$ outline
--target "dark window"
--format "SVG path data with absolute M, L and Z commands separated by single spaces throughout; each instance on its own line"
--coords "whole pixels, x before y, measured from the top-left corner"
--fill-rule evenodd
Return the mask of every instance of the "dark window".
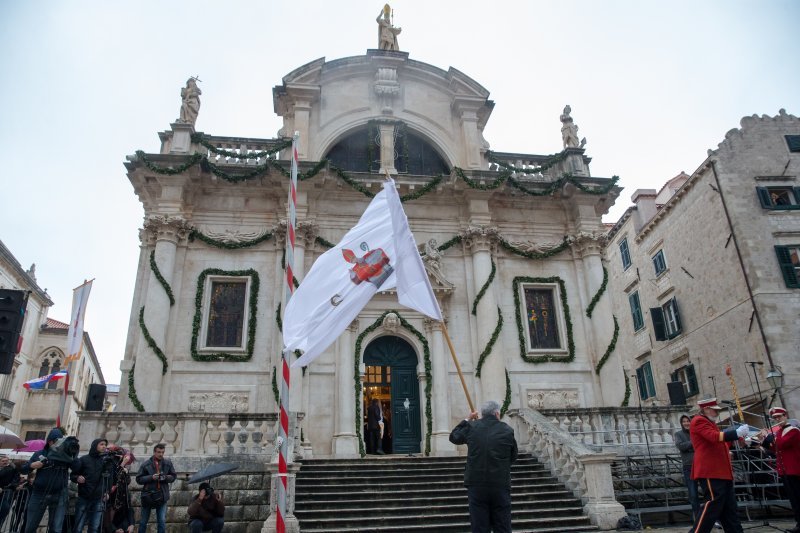
M 800 152 L 800 135 L 784 135 L 790 152 Z
M 623 239 L 619 244 L 619 247 L 622 261 L 623 269 L 626 270 L 631 266 L 631 261 L 629 249 L 627 239 Z
M 243 329 L 245 309 L 245 298 L 247 283 L 243 281 L 214 281 L 212 285 L 208 321 L 208 330 L 206 346 L 211 347 L 243 347 Z
M 58 372 L 61 368 L 61 361 L 58 352 L 52 352 L 43 358 L 39 371 L 39 377 L 46 376 Z M 48 383 L 46 387 L 47 389 L 54 390 L 58 388 L 59 381 L 54 380 Z
M 651 316 L 653 323 L 656 340 L 662 341 L 672 339 L 678 336 L 682 331 L 682 327 L 680 317 L 676 300 L 673 298 L 660 307 L 650 309 Z
M 643 365 L 637 369 L 637 380 L 640 397 L 642 400 L 657 396 L 656 392 L 652 370 L 650 361 L 643 363 Z
M 629 295 L 629 301 L 631 309 L 634 331 L 638 331 L 644 327 L 644 323 L 638 291 L 636 291 Z
M 558 328 L 555 303 L 555 288 L 525 288 L 524 292 L 529 339 L 529 346 L 530 350 L 561 348 L 561 341 Z
M 25 435 L 25 441 L 36 440 L 45 440 L 47 435 L 47 431 L 27 431 Z
M 333 165 L 347 171 L 377 173 L 380 167 L 380 136 L 379 129 L 372 124 L 346 136 L 330 149 L 326 157 L 330 160 Z M 416 175 L 429 175 L 450 174 L 449 169 L 442 158 L 432 145 L 421 137 L 409 131 L 402 125 L 395 125 L 394 152 L 394 164 L 398 172 Z
M 779 264 L 786 286 L 790 288 L 800 288 L 800 245 L 794 245 L 792 246 L 775 246 L 776 253 L 778 258 Z
M 800 188 L 788 186 L 772 186 L 768 187 L 757 187 L 757 193 L 762 207 L 766 209 L 777 210 L 789 210 L 800 209 Z
M 61 360 L 56 359 L 53 363 L 50 374 L 58 373 L 61 368 L 60 367 Z M 58 386 L 59 380 L 53 380 L 48 383 L 47 388 L 51 390 L 55 390 Z
M 655 271 L 657 276 L 664 272 L 667 269 L 663 252 L 663 250 L 659 250 L 652 259 L 654 265 Z
M 694 367 L 692 363 L 676 370 L 672 375 L 672 381 L 677 381 L 682 383 L 684 391 L 686 397 L 690 397 L 699 393 L 698 385 Z

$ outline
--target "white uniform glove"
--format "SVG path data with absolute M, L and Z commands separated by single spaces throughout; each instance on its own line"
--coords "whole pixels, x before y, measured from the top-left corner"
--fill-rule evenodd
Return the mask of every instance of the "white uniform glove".
M 742 438 L 749 434 L 749 427 L 745 425 L 741 425 L 736 429 L 736 433 L 739 438 Z

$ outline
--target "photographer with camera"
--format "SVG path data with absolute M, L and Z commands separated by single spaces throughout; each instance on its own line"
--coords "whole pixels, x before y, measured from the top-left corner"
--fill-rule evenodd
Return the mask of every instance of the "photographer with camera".
M 107 500 L 111 487 L 113 467 L 112 457 L 106 453 L 107 439 L 95 439 L 92 443 L 88 454 L 81 457 L 76 461 L 70 477 L 78 486 L 78 496 L 75 511 L 75 533 L 82 533 L 86 524 L 90 533 L 99 533 L 104 504 Z
M 201 533 L 204 531 L 210 531 L 213 533 L 219 533 L 223 532 L 225 507 L 222 494 L 214 491 L 213 487 L 208 482 L 200 483 L 198 495 L 194 496 L 188 508 L 189 526 L 190 533 Z
M 67 504 L 68 493 L 67 488 L 69 480 L 69 469 L 75 462 L 79 445 L 77 439 L 73 437 L 64 437 L 61 429 L 55 428 L 49 432 L 44 449 L 34 453 L 30 460 L 20 469 L 23 474 L 29 474 L 34 470 L 36 474 L 28 503 L 25 533 L 35 533 L 46 509 L 49 517 L 47 531 L 52 532 L 58 532 L 62 531 Z
M 153 456 L 142 464 L 136 477 L 136 482 L 143 486 L 141 497 L 142 509 L 138 532 L 145 533 L 152 509 L 156 511 L 157 527 L 157 533 L 166 533 L 166 517 L 167 503 L 170 497 L 169 486 L 176 478 L 176 473 L 170 460 L 164 457 L 165 445 L 161 443 L 154 445 Z

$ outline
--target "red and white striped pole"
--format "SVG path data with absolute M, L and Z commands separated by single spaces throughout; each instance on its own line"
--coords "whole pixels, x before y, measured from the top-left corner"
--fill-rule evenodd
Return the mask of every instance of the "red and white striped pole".
M 285 533 L 286 506 L 288 485 L 288 442 L 290 371 L 289 358 L 291 353 L 285 350 L 282 352 L 281 371 L 280 404 L 279 439 L 280 444 L 279 455 L 279 478 L 277 498 L 277 514 L 276 527 L 277 533 Z M 298 148 L 299 132 L 294 132 L 292 147 L 291 174 L 288 202 L 288 210 L 287 233 L 285 256 L 285 264 L 286 284 L 284 310 L 294 291 L 293 281 L 294 277 L 293 270 L 295 241 L 298 162 Z

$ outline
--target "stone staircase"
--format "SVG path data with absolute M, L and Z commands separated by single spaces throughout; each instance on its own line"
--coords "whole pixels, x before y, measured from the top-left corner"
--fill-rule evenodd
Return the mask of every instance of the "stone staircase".
M 426 458 L 422 457 L 374 457 L 358 460 L 314 459 L 304 461 L 296 479 L 296 500 L 295 513 L 303 532 L 328 533 L 363 532 L 466 532 L 470 530 L 466 490 L 463 484 L 465 457 Z M 579 501 L 531 455 L 520 455 L 512 470 L 512 525 L 515 532 L 551 533 L 594 530 Z

